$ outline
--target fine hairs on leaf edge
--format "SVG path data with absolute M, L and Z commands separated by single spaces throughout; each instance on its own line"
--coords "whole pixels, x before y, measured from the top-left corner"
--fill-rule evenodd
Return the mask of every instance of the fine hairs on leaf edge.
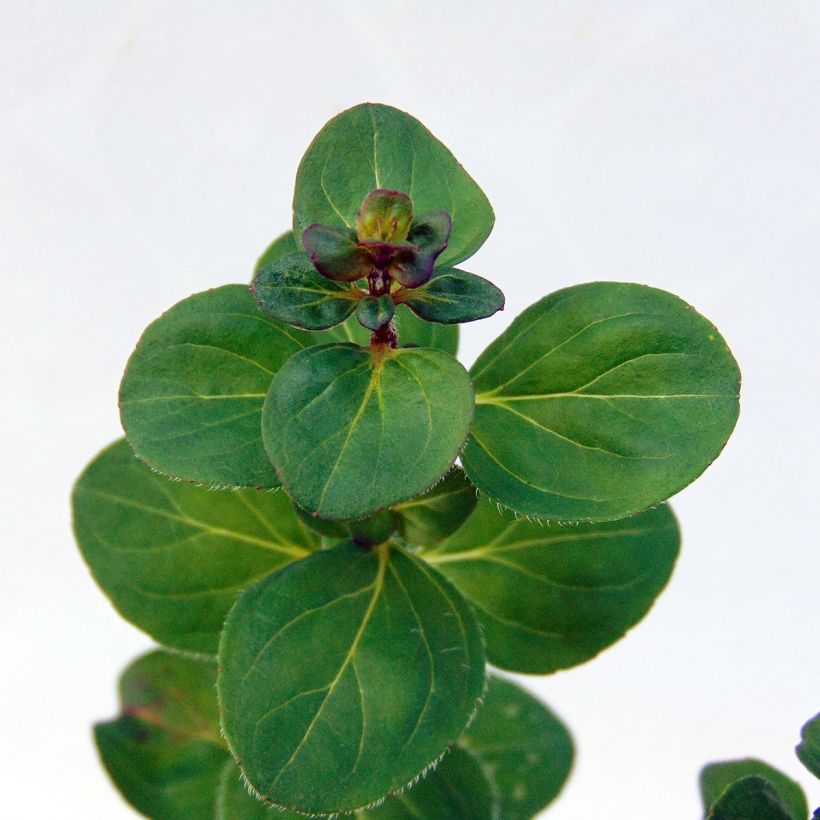
M 476 403 L 474 385 L 467 370 L 457 357 L 445 352 L 441 351 L 458 363 L 467 374 L 472 390 L 472 399 L 469 422 L 466 435 L 445 471 L 428 486 L 419 491 L 415 491 L 374 509 L 360 516 L 340 519 L 326 518 L 322 517 L 325 520 L 333 522 L 354 522 L 366 519 L 382 511 L 418 497 L 428 492 L 447 477 L 457 465 L 470 437 L 470 433 L 475 416 Z M 279 468 L 272 462 L 280 486 L 275 488 L 258 487 L 255 489 L 283 489 L 294 504 L 304 510 L 312 517 L 317 518 L 321 517 L 317 511 L 311 510 L 301 505 L 290 492 L 287 482 L 284 481 Z M 427 349 L 435 350 L 437 348 L 415 348 L 420 350 Z M 328 344 L 339 344 L 334 341 Z
M 242 764 L 226 734 L 223 720 L 224 706 L 219 685 L 219 676 L 222 672 L 222 667 L 217 662 L 217 679 L 215 683 L 220 721 L 219 732 L 233 760 L 240 769 L 242 779 L 249 793 L 264 805 L 282 811 L 291 811 L 307 817 L 318 817 L 331 819 L 336 817 L 353 815 L 359 811 L 364 811 L 378 807 L 389 797 L 400 794 L 411 788 L 430 772 L 434 770 L 452 748 L 456 746 L 460 737 L 472 726 L 484 702 L 490 682 L 489 664 L 486 659 L 486 643 L 483 624 L 476 618 L 482 648 L 484 655 L 482 690 L 476 700 L 466 723 L 457 737 L 448 741 L 445 750 L 423 767 L 421 771 L 402 786 L 391 790 L 381 797 L 365 805 L 331 813 L 315 813 L 300 808 L 277 803 L 257 790 L 246 776 Z M 235 602 L 226 616 L 225 625 L 231 616 L 237 602 Z M 220 637 L 220 650 L 224 634 L 224 626 Z M 464 598 L 471 610 L 473 606 Z

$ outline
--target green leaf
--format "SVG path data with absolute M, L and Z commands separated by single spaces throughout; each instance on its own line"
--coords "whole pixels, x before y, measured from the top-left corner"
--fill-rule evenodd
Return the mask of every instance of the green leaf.
M 322 276 L 334 281 L 353 282 L 366 276 L 373 268 L 371 257 L 367 250 L 359 246 L 355 232 L 318 224 L 309 226 L 301 236 L 301 241 L 312 263 Z
M 299 521 L 286 494 L 245 490 L 218 492 L 161 477 L 137 459 L 123 438 L 100 453 L 78 479 L 73 494 L 74 529 L 78 545 L 97 582 L 123 616 L 163 644 L 185 650 L 216 654 L 222 624 L 240 589 L 277 568 L 318 548 L 320 540 Z
M 815 777 L 820 778 L 820 714 L 818 714 L 803 726 L 801 732 L 801 742 L 796 748 L 796 753 L 799 759 L 805 766 Z
M 297 252 L 299 249 L 295 240 L 292 230 L 288 230 L 276 238 L 265 250 L 258 260 L 254 268 L 254 276 L 262 267 L 274 262 L 286 254 Z
M 457 325 L 445 325 L 424 321 L 415 316 L 406 306 L 397 305 L 394 318 L 394 322 L 398 330 L 399 346 L 428 347 L 439 349 L 455 357 L 458 349 L 459 329 Z M 333 341 L 349 341 L 364 346 L 369 345 L 371 333 L 359 324 L 355 317 L 351 317 L 346 322 L 327 331 L 313 334 L 317 344 Z
M 398 291 L 394 297 L 406 305 L 421 318 L 427 321 L 448 324 L 468 322 L 488 317 L 503 309 L 505 301 L 503 293 L 489 281 L 473 274 L 453 268 L 439 268 L 425 285 L 416 289 Z
M 475 757 L 463 749 L 456 747 L 446 755 L 436 768 L 428 772 L 411 788 L 394 795 L 387 796 L 384 802 L 373 808 L 355 812 L 357 818 L 369 820 L 417 820 L 421 818 L 435 818 L 439 820 L 500 820 L 497 810 L 498 803 L 493 786 Z M 225 766 L 217 791 L 215 820 L 257 820 L 279 818 L 283 820 L 302 820 L 303 815 L 270 807 L 250 796 L 240 776 L 240 769 L 232 760 Z
M 309 335 L 269 319 L 259 312 L 246 286 L 230 285 L 191 296 L 173 307 L 147 328 L 129 361 L 120 389 L 121 419 L 129 441 L 138 456 L 159 472 L 208 485 L 276 487 L 277 479 L 260 439 L 261 406 L 273 376 L 290 356 L 312 343 Z
M 326 519 L 349 519 L 361 517 L 429 489 L 449 468 L 463 445 L 473 413 L 472 386 L 463 367 L 447 353 L 427 348 L 372 351 L 352 344 L 334 344 L 313 346 L 290 359 L 273 381 L 263 411 L 262 433 L 267 451 L 284 486 L 301 507 Z
M 485 773 L 480 762 L 471 754 L 463 749 L 456 747 L 447 754 L 434 770 L 428 773 L 409 790 L 387 798 L 384 803 L 376 808 L 357 813 L 359 817 L 369 820 L 417 820 L 422 817 L 438 820 L 499 820 L 507 816 L 498 814 L 498 803 L 494 787 Z
M 501 817 L 505 820 L 529 820 L 556 798 L 568 777 L 573 763 L 574 751 L 571 736 L 560 720 L 538 700 L 514 683 L 492 676 L 476 719 L 459 741 L 459 745 L 473 752 L 491 773 L 501 802 Z
M 408 543 L 428 547 L 432 547 L 457 530 L 474 510 L 478 500 L 477 492 L 459 467 L 454 467 L 442 480 L 426 493 L 396 505 L 392 508 L 397 518 L 396 522 L 399 535 Z
M 101 759 L 111 778 L 126 800 L 141 813 L 157 820 L 199 820 L 214 816 L 216 781 L 230 757 L 219 733 L 218 710 L 214 685 L 216 669 L 212 662 L 181 657 L 158 651 L 140 658 L 126 670 L 121 680 L 121 717 L 95 726 L 94 732 Z
M 382 188 L 403 192 L 411 197 L 415 214 L 444 209 L 452 218 L 452 230 L 448 247 L 438 259 L 440 265 L 452 265 L 469 257 L 482 245 L 492 229 L 494 216 L 487 198 L 446 147 L 417 120 L 405 113 L 385 105 L 363 104 L 347 110 L 327 123 L 312 142 L 301 162 L 297 174 L 294 201 L 294 231 L 298 238 L 304 229 L 315 223 L 353 229 L 361 203 L 372 190 Z
M 360 290 L 345 283 L 335 282 L 320 275 L 304 252 L 298 252 L 285 255 L 258 268 L 251 287 L 252 293 L 260 309 L 274 319 L 306 329 L 317 330 L 329 328 L 342 322 L 352 315 L 362 294 Z
M 718 455 L 732 431 L 738 415 L 739 370 L 721 335 L 709 322 L 673 294 L 640 285 L 601 282 L 572 287 L 549 295 L 525 311 L 479 358 L 471 370 L 476 392 L 476 416 L 462 462 L 469 479 L 497 501 L 523 513 L 556 520 L 610 520 L 625 517 L 668 498 L 694 480 Z
M 367 296 L 359 302 L 356 311 L 357 321 L 364 327 L 372 331 L 376 331 L 391 320 L 395 312 L 395 306 L 390 294 L 384 294 L 378 297 Z
M 731 800 L 721 806 L 722 814 L 714 813 L 722 801 L 721 797 L 738 781 L 747 780 L 753 777 L 758 780 L 763 779 L 773 790 L 777 799 L 782 802 L 785 813 L 770 815 L 774 817 L 784 817 L 793 820 L 806 820 L 808 813 L 807 801 L 801 787 L 793 780 L 773 767 L 759 760 L 749 758 L 710 764 L 702 769 L 700 775 L 700 787 L 704 808 L 717 818 L 741 816 L 725 813 L 729 806 L 741 805 L 738 801 L 743 800 L 742 805 L 751 807 L 758 804 L 765 805 L 767 801 L 761 797 L 763 790 L 760 784 L 748 784 L 734 795 Z M 766 814 L 753 815 L 748 817 L 769 818 Z
M 796 820 L 786 808 L 771 783 L 761 776 L 747 776 L 731 784 L 712 807 L 708 814 L 709 820 Z M 805 820 L 805 813 L 799 820 Z
M 558 526 L 518 518 L 509 510 L 500 512 L 491 500 L 482 496 L 474 513 L 457 532 L 423 556 L 449 578 L 472 604 L 484 629 L 488 660 L 496 666 L 516 672 L 546 674 L 585 662 L 619 639 L 645 615 L 671 575 L 679 548 L 679 531 L 669 507 L 663 505 L 636 516 L 615 522 Z
M 275 804 L 309 813 L 328 813 L 358 809 L 409 783 L 440 756 L 468 724 L 484 685 L 484 661 L 480 631 L 471 610 L 450 584 L 415 556 L 387 544 L 370 550 L 345 542 L 295 563 L 253 586 L 240 598 L 228 617 L 220 646 L 219 698 L 223 711 L 223 733 L 254 789 Z
M 304 820 L 304 815 L 268 806 L 249 794 L 248 789 L 242 779 L 241 770 L 231 758 L 224 766 L 216 785 L 215 820 Z

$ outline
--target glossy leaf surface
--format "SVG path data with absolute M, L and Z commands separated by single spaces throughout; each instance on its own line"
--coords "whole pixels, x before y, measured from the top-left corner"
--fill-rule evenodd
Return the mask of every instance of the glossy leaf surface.
M 778 770 L 762 761 L 751 758 L 715 763 L 704 766 L 700 774 L 700 788 L 704 807 L 708 810 L 719 804 L 722 795 L 734 784 L 742 779 L 753 777 L 764 779 L 774 790 L 778 798 L 789 813 L 785 816 L 794 820 L 806 820 L 808 813 L 807 801 L 800 785 Z M 748 784 L 720 809 L 725 812 L 727 806 L 742 805 L 766 804 L 766 799 L 762 796 L 765 790 L 758 784 Z M 714 817 L 733 816 L 728 814 L 722 815 L 715 814 Z
M 442 480 L 426 493 L 398 504 L 392 508 L 396 516 L 396 523 L 399 534 L 404 540 L 412 544 L 428 547 L 432 547 L 457 530 L 471 514 L 478 501 L 477 492 L 459 467 L 454 467 Z
M 384 294 L 379 297 L 367 296 L 359 302 L 356 312 L 358 322 L 364 327 L 372 331 L 377 330 L 390 321 L 395 313 L 395 306 L 389 294 Z
M 671 575 L 679 548 L 679 531 L 670 509 L 664 505 L 623 521 L 567 526 L 535 522 L 516 517 L 510 510 L 500 512 L 491 500 L 482 496 L 474 513 L 458 531 L 423 556 L 448 577 L 473 606 L 484 630 L 488 660 L 496 666 L 516 672 L 543 674 L 574 666 L 593 657 L 619 639 L 645 615 Z
M 475 721 L 459 741 L 459 745 L 474 752 L 490 773 L 500 799 L 501 817 L 505 820 L 529 820 L 556 798 L 568 777 L 573 763 L 574 751 L 571 736 L 560 720 L 543 704 L 516 684 L 497 677 L 491 677 L 483 702 Z
M 410 290 L 400 291 L 397 297 L 421 318 L 427 321 L 448 324 L 467 322 L 489 317 L 504 307 L 505 301 L 503 293 L 488 280 L 470 273 L 453 268 L 438 268 L 424 286 Z
M 765 778 L 758 776 L 746 776 L 732 783 L 722 794 L 708 812 L 708 820 L 795 820 L 795 818 L 783 803 L 773 785 Z M 799 820 L 805 820 L 805 814 Z
M 251 288 L 254 299 L 261 310 L 271 318 L 309 330 L 325 329 L 341 323 L 354 312 L 360 292 L 345 283 L 334 282 L 320 275 L 304 252 L 296 252 L 281 257 L 260 267 L 255 275 Z
M 214 683 L 216 668 L 212 662 L 179 657 L 158 651 L 140 658 L 126 670 L 121 681 L 121 716 L 111 721 L 97 724 L 93 730 L 103 764 L 119 790 L 131 805 L 146 816 L 160 820 L 200 820 L 214 816 L 216 780 L 230 758 L 219 733 L 217 704 Z
M 354 229 L 358 211 L 364 199 L 372 190 L 382 188 L 409 194 L 416 214 L 444 210 L 452 217 L 452 231 L 448 246 L 439 258 L 439 264 L 454 264 L 472 255 L 483 243 L 492 229 L 494 216 L 487 198 L 446 147 L 416 119 L 392 107 L 378 104 L 363 104 L 347 110 L 328 122 L 312 142 L 301 162 L 297 174 L 294 201 L 294 231 L 298 237 L 306 227 L 316 223 Z
M 451 356 L 430 348 L 401 349 L 379 355 L 351 343 L 314 346 L 290 358 L 273 382 L 264 407 L 262 428 L 265 446 L 283 484 L 301 507 L 328 519 L 356 519 L 427 490 L 449 469 L 464 443 L 473 413 L 472 386 L 463 367 Z
M 739 370 L 721 335 L 709 322 L 673 294 L 640 285 L 601 282 L 577 286 L 553 293 L 526 310 L 479 358 L 470 372 L 476 388 L 476 417 L 462 461 L 468 477 L 486 494 L 521 513 L 556 520 L 612 520 L 630 515 L 669 497 L 695 479 L 718 455 L 733 428 L 738 414 Z
M 274 375 L 291 355 L 312 343 L 309 335 L 266 317 L 259 311 L 246 287 L 237 284 L 193 295 L 174 306 L 147 328 L 129 361 L 120 389 L 120 416 L 129 441 L 137 455 L 159 472 L 208 485 L 252 486 L 277 486 L 275 473 L 262 444 L 260 430 L 262 402 Z
M 479 627 L 468 605 L 445 579 L 411 554 L 385 544 L 370 551 L 348 541 L 293 564 L 250 588 L 232 610 L 222 636 L 218 687 L 225 736 L 255 790 L 278 805 L 307 812 L 324 813 L 361 808 L 408 783 L 443 753 L 465 728 L 484 686 L 484 660 Z
M 801 742 L 796 748 L 796 753 L 799 759 L 805 766 L 815 777 L 820 778 L 820 713 L 803 726 L 801 732 Z
M 155 473 L 135 457 L 123 438 L 99 454 L 77 481 L 73 495 L 74 530 L 80 548 L 97 582 L 123 616 L 163 644 L 180 649 L 215 654 L 223 622 L 239 591 L 282 565 L 306 555 L 319 546 L 319 540 L 297 517 L 286 494 L 247 490 L 212 492 L 205 488 L 173 481 Z

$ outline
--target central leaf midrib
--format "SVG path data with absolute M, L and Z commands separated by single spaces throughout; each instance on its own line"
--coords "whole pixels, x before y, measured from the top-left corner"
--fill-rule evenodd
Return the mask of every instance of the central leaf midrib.
M 273 791 L 276 785 L 289 767 L 291 766 L 310 736 L 326 705 L 330 699 L 343 675 L 354 659 L 356 652 L 383 590 L 385 576 L 389 558 L 389 545 L 381 545 L 374 550 L 378 561 L 378 566 L 372 595 L 350 647 L 336 675 L 328 687 L 326 693 L 315 714 L 296 747 L 289 758 L 281 768 L 271 783 L 269 789 Z

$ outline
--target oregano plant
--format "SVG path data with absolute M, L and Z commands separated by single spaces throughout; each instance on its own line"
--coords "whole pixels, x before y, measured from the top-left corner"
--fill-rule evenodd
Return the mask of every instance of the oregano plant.
M 486 241 L 495 220 L 488 199 L 447 148 L 414 118 L 390 106 L 365 104 L 331 119 L 309 146 L 296 175 L 293 228 L 274 241 L 259 260 L 250 285 L 230 284 L 185 298 L 147 327 L 124 371 L 119 398 L 125 437 L 101 452 L 78 479 L 73 498 L 76 540 L 94 576 L 119 612 L 163 646 L 131 664 L 121 679 L 121 716 L 94 729 L 102 761 L 125 798 L 144 815 L 157 818 L 253 818 L 279 808 L 286 816 L 353 814 L 369 818 L 531 818 L 557 796 L 572 767 L 573 745 L 566 728 L 548 708 L 493 670 L 546 675 L 584 663 L 615 642 L 644 616 L 671 576 L 679 550 L 680 532 L 666 499 L 698 477 L 721 451 L 738 418 L 739 370 L 715 326 L 675 295 L 639 284 L 600 282 L 571 286 L 544 297 L 515 319 L 468 370 L 457 360 L 458 324 L 488 317 L 505 306 L 498 286 L 459 267 Z

